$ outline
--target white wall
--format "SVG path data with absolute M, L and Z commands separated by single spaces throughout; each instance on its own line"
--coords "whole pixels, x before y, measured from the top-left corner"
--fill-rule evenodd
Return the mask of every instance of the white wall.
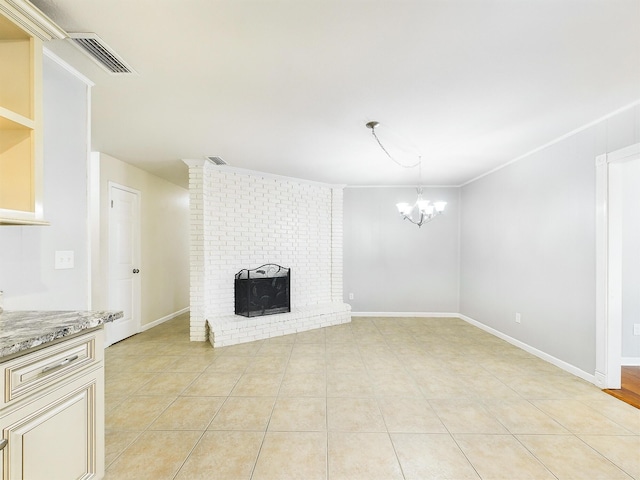
M 91 166 L 96 176 L 92 182 L 97 191 L 92 201 L 92 210 L 99 213 L 100 222 L 92 226 L 93 257 L 92 280 L 92 291 L 93 309 L 107 308 L 108 262 L 108 216 L 109 181 L 141 191 L 141 326 L 172 315 L 189 306 L 189 191 L 140 169 L 105 154 L 101 153 L 91 158 L 100 164 Z
M 460 312 L 486 325 L 590 374 L 595 372 L 595 157 L 640 141 L 640 107 L 636 106 L 601 122 L 463 187 L 461 201 L 461 243 Z M 522 324 L 515 323 L 515 312 L 521 312 Z
M 87 217 L 87 197 L 88 85 L 45 55 L 43 68 L 44 128 L 44 219 L 50 222 L 51 226 L 0 226 L 0 290 L 4 290 L 4 307 L 8 310 L 64 310 L 85 309 L 89 307 L 88 277 L 89 267 Z M 54 255 L 57 250 L 74 250 L 75 267 L 71 269 L 54 270 Z
M 414 188 L 371 187 L 367 188 L 346 188 L 344 196 L 344 282 L 345 302 L 350 303 L 354 312 L 458 312 L 459 198 L 459 188 L 425 188 L 423 197 L 430 200 L 442 200 L 448 203 L 444 214 L 420 228 L 401 218 L 394 204 L 402 201 L 413 202 L 417 196 Z M 347 299 L 349 292 L 354 294 L 354 300 Z
M 623 170 L 622 185 L 623 202 L 622 207 L 622 357 L 636 359 L 636 365 L 640 359 L 640 336 L 633 336 L 633 324 L 640 324 L 640 159 L 619 164 Z

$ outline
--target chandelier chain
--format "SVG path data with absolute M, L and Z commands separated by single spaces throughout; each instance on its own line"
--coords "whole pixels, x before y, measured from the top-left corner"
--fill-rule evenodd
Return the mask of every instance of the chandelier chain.
M 390 159 L 395 163 L 401 167 L 406 168 L 414 168 L 417 166 L 421 166 L 421 157 L 419 156 L 418 160 L 415 164 L 407 165 L 403 164 L 395 159 L 387 150 L 383 145 L 379 139 L 375 132 L 375 128 L 371 128 L 372 132 L 372 133 L 378 144 L 383 151 L 387 156 Z

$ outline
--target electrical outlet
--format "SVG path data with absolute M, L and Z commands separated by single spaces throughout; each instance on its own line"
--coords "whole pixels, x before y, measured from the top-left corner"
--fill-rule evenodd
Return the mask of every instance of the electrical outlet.
M 515 315 L 515 322 L 517 323 L 521 323 L 521 314 L 517 312 Z
M 634 324 L 633 329 L 633 335 L 640 336 L 640 323 L 636 324 Z
M 352 300 L 354 299 L 354 295 L 353 293 L 349 293 L 348 298 L 350 299 L 348 300 Z
M 54 269 L 70 269 L 74 268 L 74 251 L 55 251 L 55 264 Z

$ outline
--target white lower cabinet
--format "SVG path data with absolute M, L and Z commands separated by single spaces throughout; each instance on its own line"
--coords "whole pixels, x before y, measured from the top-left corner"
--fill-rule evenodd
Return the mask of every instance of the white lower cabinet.
M 101 359 L 82 370 L 55 381 L 53 385 L 45 385 L 38 391 L 30 394 L 14 406 L 4 407 L 0 416 L 0 424 L 4 446 L 2 458 L 2 480 L 58 480 L 101 479 L 104 473 L 104 369 Z M 57 346 L 58 352 L 64 342 Z M 19 357 L 23 362 L 25 357 Z

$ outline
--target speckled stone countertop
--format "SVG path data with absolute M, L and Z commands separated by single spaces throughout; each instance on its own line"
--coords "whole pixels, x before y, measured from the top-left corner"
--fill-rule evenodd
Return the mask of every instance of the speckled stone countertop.
M 2 311 L 0 315 L 0 362 L 4 357 L 51 342 L 57 339 L 72 335 L 88 329 L 94 328 L 123 317 L 123 312 L 107 311 Z

